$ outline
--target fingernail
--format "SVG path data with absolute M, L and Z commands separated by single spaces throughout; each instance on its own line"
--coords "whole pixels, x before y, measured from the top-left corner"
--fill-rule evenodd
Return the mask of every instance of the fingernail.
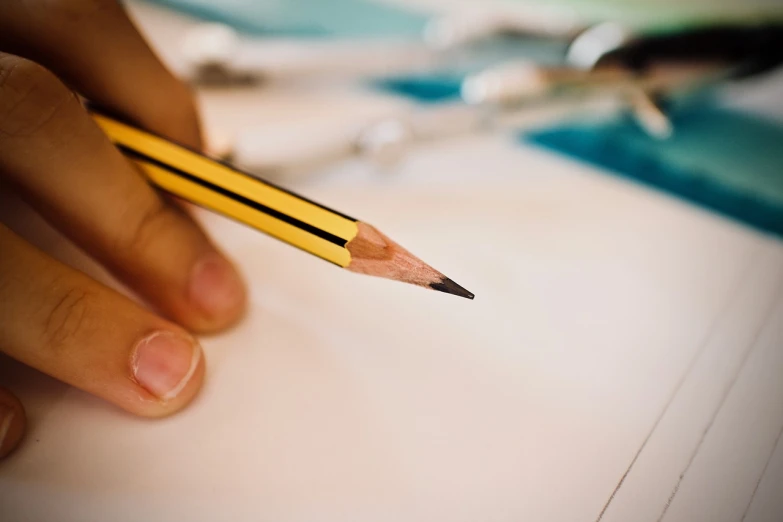
M 156 332 L 139 342 L 134 351 L 131 361 L 133 375 L 137 383 L 162 401 L 166 401 L 176 397 L 190 380 L 199 362 L 201 351 L 195 340 L 170 332 Z
M 234 310 L 240 305 L 244 292 L 242 283 L 238 275 L 229 262 L 215 252 L 208 255 L 194 266 L 191 274 L 189 291 L 191 300 L 197 304 L 202 310 L 212 317 L 222 317 Z
M 13 420 L 15 415 L 15 410 L 3 404 L 0 404 L 0 447 L 2 447 L 8 434 Z

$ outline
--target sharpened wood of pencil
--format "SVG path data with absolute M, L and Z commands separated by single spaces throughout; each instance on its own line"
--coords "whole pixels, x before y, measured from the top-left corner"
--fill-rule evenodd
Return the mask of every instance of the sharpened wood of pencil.
M 160 137 L 91 109 L 93 118 L 116 146 L 139 166 L 152 184 L 178 197 L 241 222 L 353 272 L 396 280 L 471 299 L 475 296 L 413 255 L 370 225 L 323 206 Z

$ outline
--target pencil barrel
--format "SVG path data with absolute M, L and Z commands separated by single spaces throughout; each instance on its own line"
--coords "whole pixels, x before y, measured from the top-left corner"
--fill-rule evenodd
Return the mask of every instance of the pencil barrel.
M 131 159 L 136 162 L 152 184 L 176 196 L 229 217 L 342 267 L 348 267 L 352 256 L 346 246 L 357 235 L 358 229 L 356 220 L 258 179 L 212 159 L 99 113 L 93 113 L 94 119 L 116 146 Z

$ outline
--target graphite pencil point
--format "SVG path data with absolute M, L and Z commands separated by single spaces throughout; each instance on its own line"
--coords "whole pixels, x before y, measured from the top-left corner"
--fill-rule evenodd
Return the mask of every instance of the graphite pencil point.
M 472 300 L 474 299 L 474 294 L 470 292 L 447 277 L 444 277 L 440 282 L 432 283 L 428 286 L 433 289 L 442 292 L 466 298 Z
M 474 295 L 416 257 L 373 227 L 363 222 L 358 222 L 358 234 L 347 246 L 352 256 L 351 264 L 346 268 L 354 272 L 391 279 L 467 298 L 473 300 Z

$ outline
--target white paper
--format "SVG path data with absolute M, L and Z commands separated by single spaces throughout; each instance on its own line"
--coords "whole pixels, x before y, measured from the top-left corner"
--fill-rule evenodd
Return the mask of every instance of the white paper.
M 710 513 L 710 520 L 734 520 L 743 511 L 768 459 L 783 413 L 773 360 L 782 345 L 771 310 L 781 302 L 783 248 L 779 242 L 681 202 L 583 166 L 495 138 L 416 154 L 395 179 L 343 177 L 303 187 L 308 195 L 366 219 L 477 294 L 473 302 L 387 281 L 350 274 L 227 220 L 202 212 L 206 226 L 240 265 L 250 285 L 251 305 L 246 321 L 228 333 L 203 339 L 210 371 L 203 392 L 186 412 L 162 421 L 141 420 L 15 364 L 3 365 L 1 378 L 27 405 L 31 429 L 21 451 L 0 467 L 0 503 L 8 520 L 274 520 L 278 521 L 493 520 L 596 520 L 645 440 L 647 444 L 605 513 L 606 520 L 657 520 L 684 459 L 697 447 L 699 430 L 722 404 L 665 519 L 684 520 L 696 513 Z M 770 416 L 762 433 L 731 418 L 729 403 L 751 399 Z M 700 492 L 716 486 L 736 494 L 710 497 L 710 509 L 702 510 Z M 742 466 L 742 488 L 736 490 L 723 481 L 734 472 L 723 465 Z M 738 388 L 757 364 L 765 366 L 752 387 Z M 732 444 L 732 459 L 721 457 L 725 444 Z M 724 395 L 739 365 L 741 375 Z M 755 345 L 754 331 L 766 332 Z

